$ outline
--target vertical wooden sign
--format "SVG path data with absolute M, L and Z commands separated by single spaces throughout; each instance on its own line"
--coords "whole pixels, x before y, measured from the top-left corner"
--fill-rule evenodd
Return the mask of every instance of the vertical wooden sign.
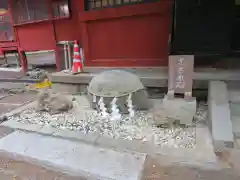
M 193 76 L 194 62 L 194 56 L 192 55 L 171 55 L 170 57 L 169 55 L 168 78 L 168 97 L 169 99 L 173 99 L 175 93 L 184 94 L 184 97 L 187 98 L 187 99 L 192 97 Z

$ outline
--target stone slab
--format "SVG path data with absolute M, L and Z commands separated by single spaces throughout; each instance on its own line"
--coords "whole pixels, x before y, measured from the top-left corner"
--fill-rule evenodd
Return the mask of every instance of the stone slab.
M 81 176 L 85 176 L 92 177 L 104 180 L 137 180 L 141 178 L 141 174 L 144 164 L 146 156 L 145 154 L 135 153 L 120 152 L 92 146 L 72 141 L 55 138 L 54 137 L 44 136 L 36 134 L 17 131 L 6 136 L 0 140 L 0 150 L 15 154 L 20 155 L 33 160 L 46 163 L 50 166 L 60 168 L 65 172 Z
M 193 78 L 194 82 L 193 83 L 193 88 L 206 89 L 208 86 L 208 82 L 212 80 L 218 80 L 235 81 L 239 81 L 240 77 L 240 73 L 239 71 L 227 70 L 217 70 L 213 68 L 201 69 L 194 69 Z M 135 73 L 140 76 L 140 78 L 145 87 L 167 87 L 168 81 L 167 82 L 168 77 L 168 73 L 167 68 L 136 68 L 132 69 L 123 67 L 122 69 Z M 117 67 L 113 68 L 99 67 L 100 68 L 94 68 L 99 70 L 89 71 L 89 73 L 86 67 L 85 72 L 77 75 L 73 75 L 62 72 L 58 72 L 50 74 L 51 81 L 54 83 L 69 83 L 76 84 L 88 84 L 94 76 L 98 73 L 104 71 L 102 70 L 107 70 L 118 69 Z
M 1 138 L 15 131 L 14 130 L 14 129 L 7 127 L 0 126 L 0 138 Z
M 4 98 L 10 95 L 6 93 L 1 93 L 0 95 L 0 99 Z
M 228 85 L 228 92 L 229 100 L 230 102 L 236 104 L 234 103 L 239 103 L 240 105 L 240 84 L 235 82 L 228 82 L 227 87 Z
M 232 117 L 233 116 L 240 116 L 240 103 L 232 102 L 230 102 L 230 108 Z
M 18 122 L 14 120 L 9 120 L 4 122 L 0 125 L 6 127 L 8 127 L 14 129 L 29 131 L 34 131 L 32 132 L 40 131 L 42 128 L 42 126 L 38 124 L 26 124 L 19 122 Z
M 88 133 L 87 135 L 82 132 L 78 131 L 72 131 L 65 129 L 57 129 L 53 127 L 49 126 L 45 126 L 24 124 L 18 122 L 12 121 L 6 121 L 0 126 L 9 127 L 16 129 L 25 131 L 36 132 L 50 136 L 54 136 L 65 139 L 83 142 L 87 144 L 92 144 L 104 148 L 109 148 L 114 150 L 131 151 L 149 154 L 156 156 L 161 159 L 163 158 L 165 162 L 172 163 L 170 162 L 183 163 L 190 164 L 199 166 L 204 167 L 208 164 L 215 164 L 217 160 L 213 150 L 212 140 L 207 126 L 201 127 L 197 126 L 196 131 L 196 148 L 180 148 L 180 149 L 164 147 L 159 147 L 147 142 L 143 143 L 142 141 L 134 140 L 133 141 L 120 139 L 115 139 L 102 136 L 96 133 Z
M 19 106 L 15 109 L 4 114 L 4 115 L 8 116 L 12 116 L 17 114 L 29 108 L 35 108 L 36 106 L 36 101 L 32 101 L 32 102 L 24 104 L 25 105 Z
M 54 83 L 53 82 L 52 87 L 53 92 L 58 93 L 63 93 L 76 94 L 80 93 L 80 86 L 77 84 L 72 84 L 58 83 Z
M 19 105 L 7 104 L 0 104 L 0 114 L 3 114 L 8 112 L 19 107 Z
M 36 94 L 30 93 L 26 94 L 26 93 L 22 94 L 17 94 L 5 97 L 5 98 L 0 99 L 0 103 L 4 103 L 19 104 L 23 104 L 28 102 L 32 100 L 36 97 Z
M 231 117 L 233 126 L 233 132 L 236 138 L 240 138 L 240 116 L 233 116 Z
M 234 143 L 233 132 L 231 117 L 229 101 L 228 96 L 227 86 L 225 82 L 219 81 L 211 81 L 209 84 L 208 106 L 210 125 L 213 138 L 213 143 L 215 147 L 216 150 L 220 150 L 223 148 L 229 147 L 233 147 Z

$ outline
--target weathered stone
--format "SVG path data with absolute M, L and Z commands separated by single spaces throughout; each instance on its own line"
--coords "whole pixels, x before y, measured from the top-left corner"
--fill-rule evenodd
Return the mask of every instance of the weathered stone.
M 231 117 L 229 102 L 228 95 L 227 86 L 225 82 L 219 81 L 211 81 L 209 84 L 208 106 L 209 112 L 209 117 L 212 134 L 213 138 L 213 142 L 216 150 L 218 151 L 226 147 L 233 147 L 234 142 L 233 137 L 233 131 Z
M 175 121 L 181 122 L 179 123 L 181 124 L 190 125 L 196 112 L 196 102 L 195 98 L 193 101 L 186 101 L 185 99 L 181 98 L 174 98 L 173 100 L 169 100 L 167 96 L 165 96 L 161 104 L 158 104 L 156 109 L 156 104 L 154 109 L 155 109 L 153 113 L 155 117 L 155 122 L 156 124 L 160 124 L 165 123 L 171 121 L 170 123 L 172 123 Z
M 37 102 L 37 110 L 42 111 L 46 111 L 50 113 L 50 114 L 54 114 L 62 112 L 67 111 L 73 108 L 73 104 L 71 100 L 65 95 L 61 94 L 55 94 L 50 91 L 46 90 L 42 92 L 38 95 Z

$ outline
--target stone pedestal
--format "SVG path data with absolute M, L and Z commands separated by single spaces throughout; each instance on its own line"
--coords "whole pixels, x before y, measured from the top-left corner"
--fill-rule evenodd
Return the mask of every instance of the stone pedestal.
M 194 99 L 193 97 L 191 101 L 186 101 L 185 99 L 181 98 L 175 98 L 171 100 L 166 96 L 165 96 L 162 103 L 161 104 L 156 110 L 155 108 L 155 123 L 159 124 L 172 123 L 175 121 L 177 121 L 181 124 L 187 125 L 191 125 L 192 123 L 193 118 L 196 112 L 196 107 L 197 105 L 195 97 Z

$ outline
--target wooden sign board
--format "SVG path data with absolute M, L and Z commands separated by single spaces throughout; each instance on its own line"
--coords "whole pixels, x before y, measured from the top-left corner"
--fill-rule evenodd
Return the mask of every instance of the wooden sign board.
M 192 55 L 171 55 L 170 57 L 169 55 L 168 78 L 168 94 L 169 98 L 173 98 L 175 93 L 183 94 L 190 97 L 192 96 L 193 75 L 194 63 L 194 56 Z

